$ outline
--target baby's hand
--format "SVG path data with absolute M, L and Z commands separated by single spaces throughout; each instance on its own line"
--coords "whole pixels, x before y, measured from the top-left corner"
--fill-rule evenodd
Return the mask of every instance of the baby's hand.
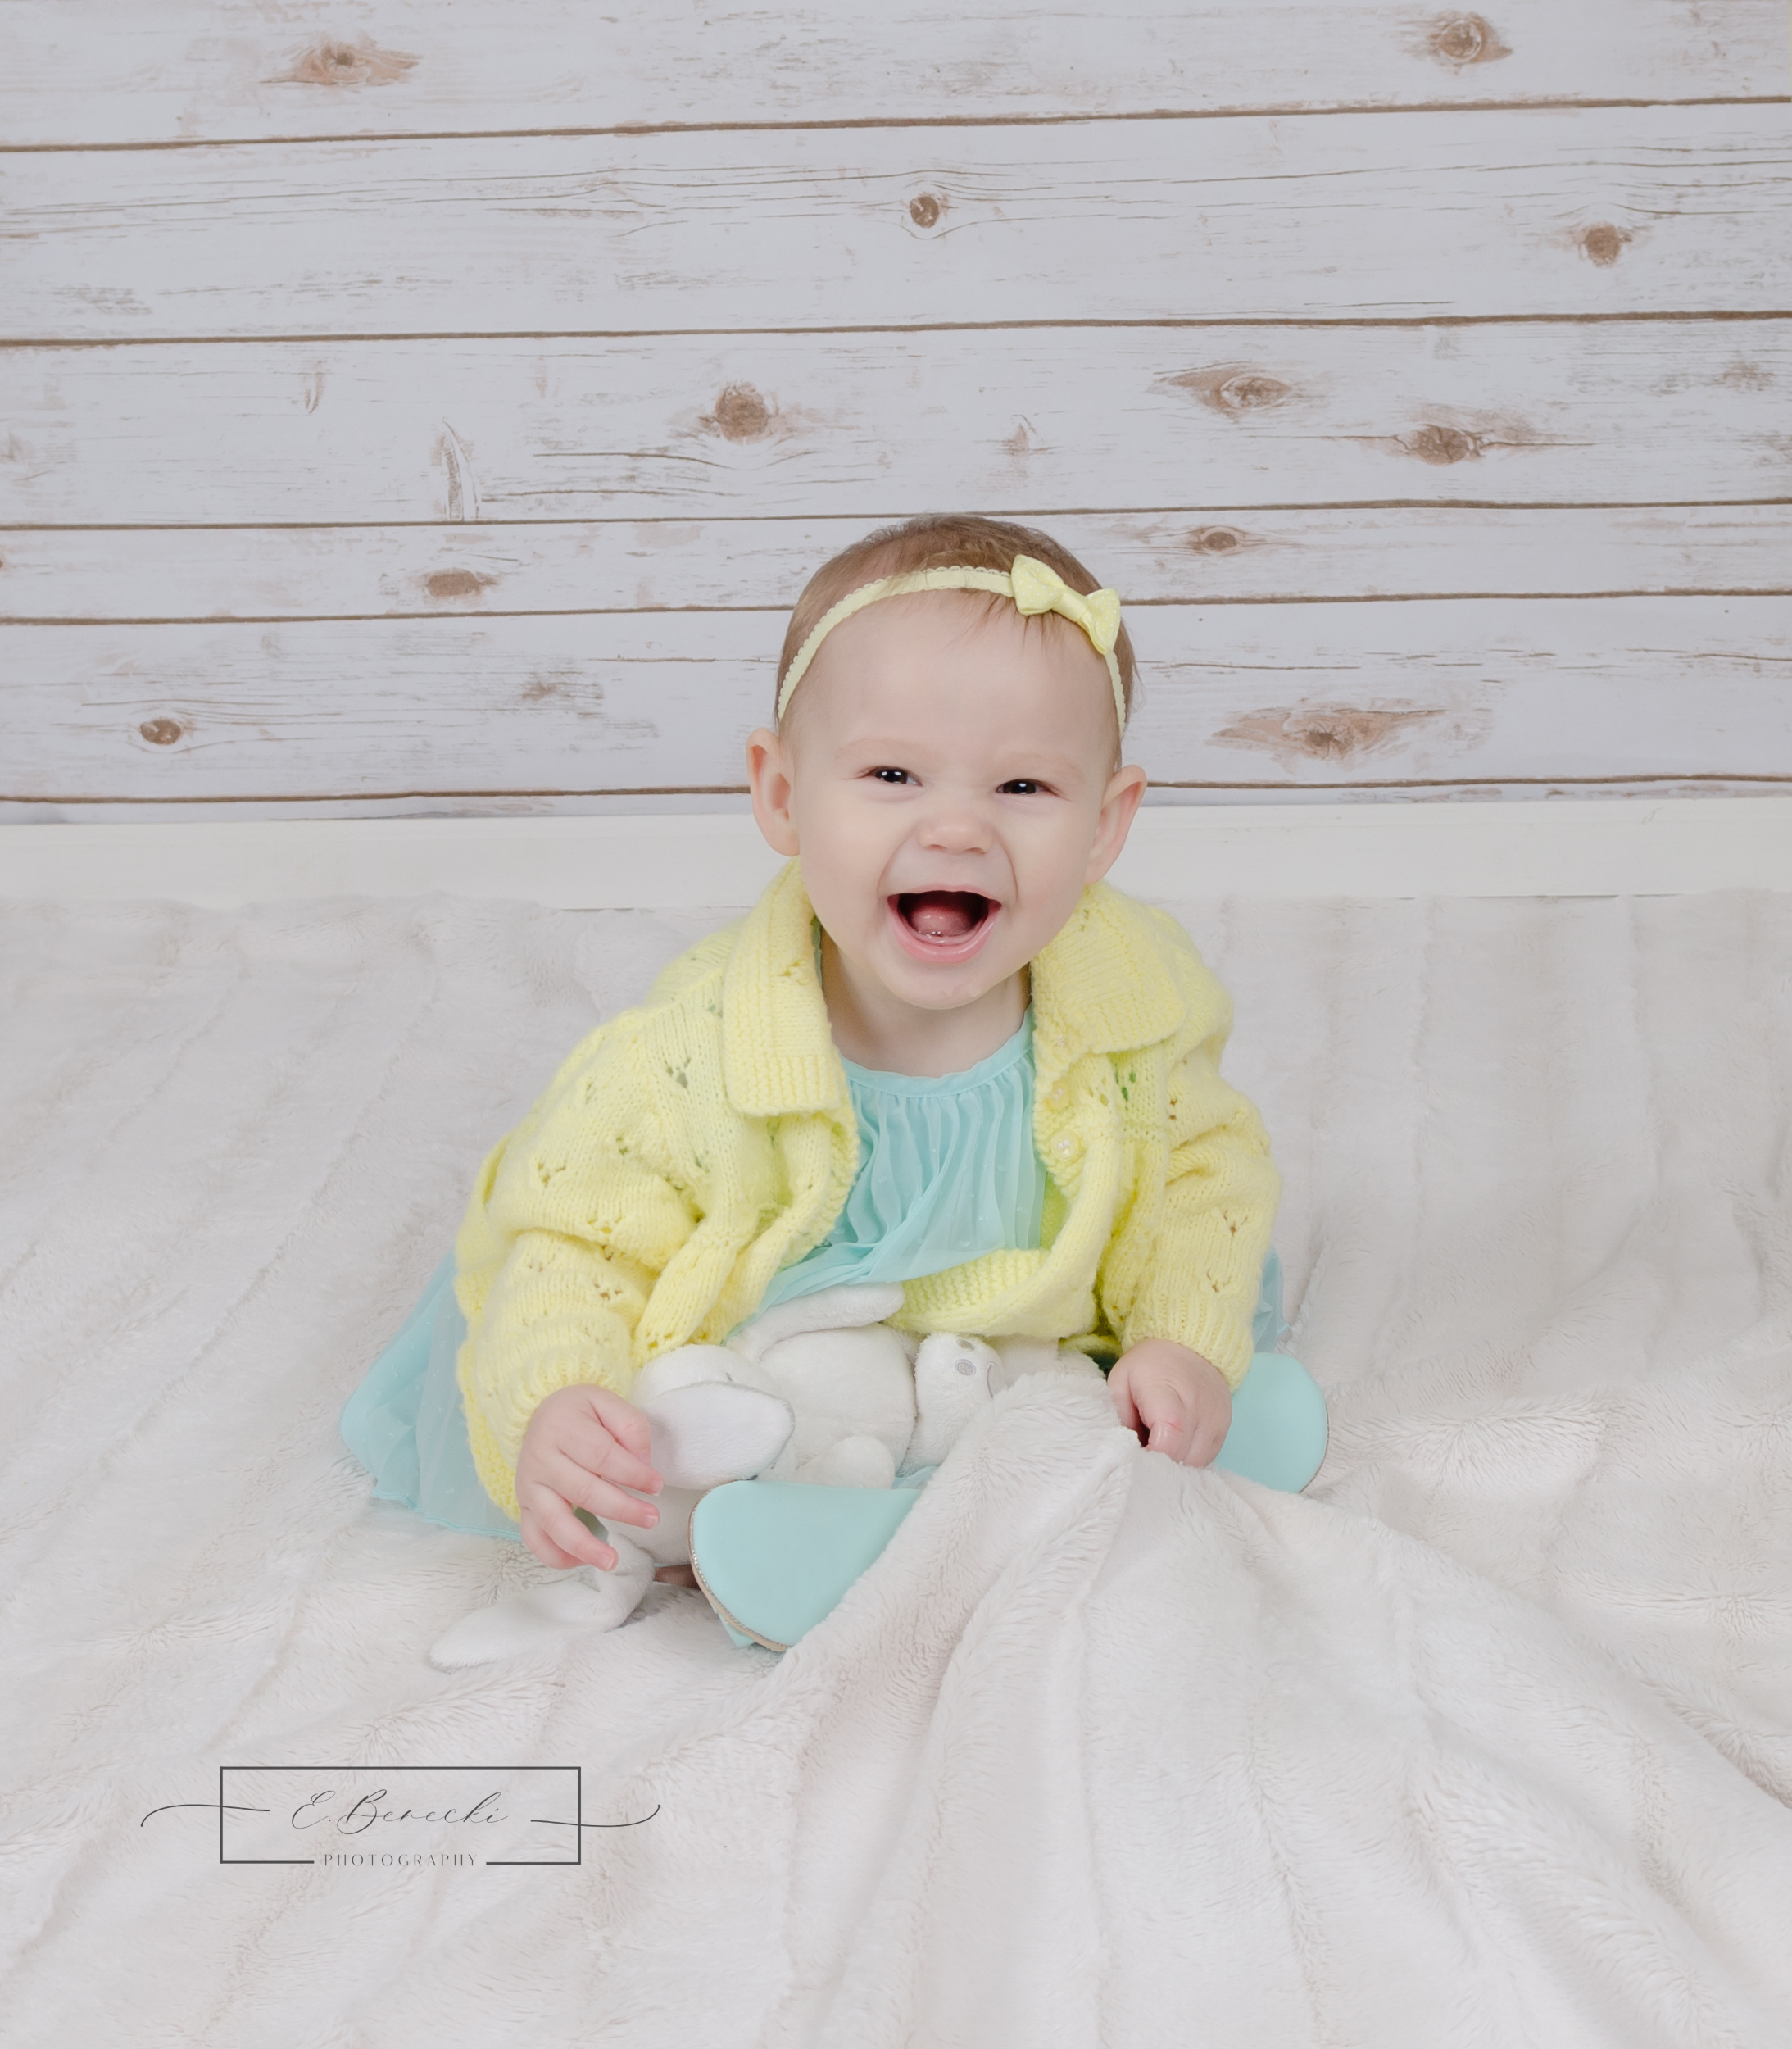
M 1232 1411 L 1232 1390 L 1218 1369 L 1200 1355 L 1170 1340 L 1154 1338 L 1142 1341 L 1122 1355 L 1108 1375 L 1108 1387 L 1121 1422 L 1137 1433 L 1148 1448 L 1161 1451 L 1180 1462 L 1204 1467 L 1217 1456 L 1229 1429 Z
M 605 1520 L 651 1528 L 658 1520 L 659 1509 L 624 1490 L 660 1491 L 661 1478 L 648 1461 L 651 1434 L 647 1418 L 624 1398 L 601 1387 L 585 1385 L 565 1388 L 542 1402 L 529 1423 L 518 1460 L 516 1488 L 523 1541 L 535 1556 L 550 1565 L 568 1569 L 585 1562 L 608 1571 L 617 1565 L 618 1553 L 578 1521 L 573 1511 L 581 1508 Z

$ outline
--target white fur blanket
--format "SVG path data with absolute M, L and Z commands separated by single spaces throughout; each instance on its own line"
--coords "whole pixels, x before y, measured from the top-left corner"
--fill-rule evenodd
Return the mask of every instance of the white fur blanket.
M 619 1633 L 529 1663 L 442 1675 L 424 1651 L 467 1606 L 537 1570 L 519 1552 L 377 1506 L 333 1434 L 335 1411 L 444 1249 L 474 1166 L 579 1032 L 714 918 L 575 915 L 436 900 L 207 914 L 163 905 L 0 912 L 0 1333 L 6 1888 L 0 2032 L 16 2044 L 379 2045 L 1772 2045 L 1792 2038 L 1792 899 L 1740 893 L 1682 900 L 1176 906 L 1238 1003 L 1228 1073 L 1263 1105 L 1289 1185 L 1280 1227 L 1298 1352 L 1332 1402 L 1334 1451 L 1308 1497 L 1291 1500 L 1140 1452 L 1087 1388 L 1023 1382 L 986 1414 L 837 1613 L 786 1658 L 733 1648 L 696 1595 L 664 1588 Z M 217 1865 L 215 1815 L 161 1806 L 216 1799 L 220 1764 L 580 1763 L 588 1819 L 654 1818 L 588 1839 L 581 1868 L 388 1874 Z

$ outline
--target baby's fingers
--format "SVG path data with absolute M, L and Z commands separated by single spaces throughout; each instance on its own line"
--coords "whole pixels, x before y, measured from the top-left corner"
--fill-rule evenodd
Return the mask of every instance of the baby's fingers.
M 644 1464 L 651 1457 L 651 1428 L 647 1417 L 634 1405 L 607 1388 L 596 1388 L 592 1390 L 592 1406 L 597 1420 L 621 1447 Z M 630 1479 L 625 1484 L 640 1484 Z
M 597 1475 L 564 1454 L 551 1453 L 543 1461 L 540 1478 L 572 1508 L 583 1509 L 606 1522 L 624 1522 L 651 1529 L 657 1524 L 660 1512 L 656 1506 L 637 1497 L 608 1479 Z
M 519 1501 L 519 1526 L 525 1545 L 544 1563 L 563 1570 L 586 1563 L 608 1571 L 619 1562 L 616 1552 L 578 1520 L 569 1504 L 545 1483 L 538 1483 L 527 1489 L 528 1499 Z
M 1193 1433 L 1193 1417 L 1183 1391 L 1172 1380 L 1149 1374 L 1140 1375 L 1135 1400 L 1138 1419 L 1136 1428 L 1147 1449 L 1159 1452 L 1180 1462 L 1186 1455 Z
M 617 1442 L 606 1425 L 593 1419 L 577 1419 L 567 1424 L 552 1449 L 585 1474 L 597 1475 L 618 1488 L 633 1488 L 649 1494 L 660 1492 L 662 1478 L 647 1460 Z
M 1191 1420 L 1173 1398 L 1161 1397 L 1148 1403 L 1145 1420 L 1150 1429 L 1146 1442 L 1146 1449 L 1161 1452 L 1180 1463 L 1190 1449 L 1193 1434 Z
M 1178 1462 L 1200 1468 L 1210 1465 L 1223 1447 L 1230 1412 L 1218 1413 L 1200 1401 L 1186 1406 L 1181 1394 L 1167 1390 L 1164 1402 L 1157 1410 L 1146 1448 L 1162 1451 Z
M 1204 1412 L 1195 1419 L 1191 1430 L 1191 1442 L 1184 1455 L 1185 1462 L 1199 1468 L 1210 1465 L 1222 1449 L 1229 1428 L 1230 1410 L 1220 1413 Z

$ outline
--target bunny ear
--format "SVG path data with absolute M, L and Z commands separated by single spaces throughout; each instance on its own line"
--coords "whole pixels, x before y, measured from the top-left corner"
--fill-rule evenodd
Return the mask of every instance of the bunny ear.
M 900 1283 L 843 1284 L 778 1304 L 742 1327 L 730 1338 L 728 1348 L 755 1365 L 773 1346 L 789 1338 L 824 1331 L 861 1328 L 884 1321 L 901 1309 L 905 1293 Z

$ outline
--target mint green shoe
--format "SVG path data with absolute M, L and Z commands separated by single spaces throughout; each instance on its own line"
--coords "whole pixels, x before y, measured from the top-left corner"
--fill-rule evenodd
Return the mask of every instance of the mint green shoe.
M 690 1523 L 691 1561 L 695 1577 L 735 1643 L 786 1650 L 833 1610 L 851 1584 L 873 1563 L 913 1506 L 932 1469 L 924 1469 L 884 1489 L 742 1479 L 717 1487 L 699 1498 Z M 1318 1474 L 1325 1456 L 1328 1433 L 1324 1397 L 1299 1361 L 1286 1353 L 1259 1353 L 1234 1396 L 1232 1424 L 1214 1465 L 1282 1492 L 1300 1492 Z
M 832 1611 L 850 1586 L 875 1561 L 919 1496 L 914 1488 L 866 1488 L 745 1479 L 716 1487 L 700 1498 L 691 1517 L 690 1546 L 693 1575 L 735 1642 L 784 1651 Z
M 1214 1465 L 1282 1492 L 1300 1492 L 1317 1476 L 1325 1456 L 1329 1433 L 1323 1395 L 1301 1364 L 1288 1354 L 1256 1353 L 1243 1381 L 1233 1396 L 1232 1425 Z

